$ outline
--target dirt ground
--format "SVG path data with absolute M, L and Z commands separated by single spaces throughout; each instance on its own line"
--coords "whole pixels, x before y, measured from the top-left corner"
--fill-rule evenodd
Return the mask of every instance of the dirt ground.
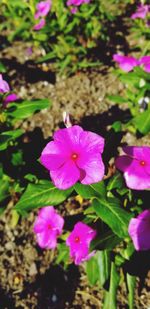
M 48 98 L 52 101 L 52 105 L 49 109 L 41 111 L 22 123 L 16 124 L 25 130 L 28 139 L 30 143 L 34 137 L 34 144 L 38 149 L 37 158 L 47 140 L 57 128 L 62 127 L 62 113 L 65 111 L 69 112 L 72 116 L 74 123 L 80 123 L 85 128 L 97 132 L 104 136 L 106 135 L 108 127 L 116 120 L 122 120 L 130 115 L 125 106 L 121 109 L 110 102 L 107 97 L 108 94 L 115 94 L 122 91 L 123 87 L 114 74 L 112 67 L 105 66 L 92 70 L 85 70 L 67 78 L 58 76 L 50 65 L 44 64 L 38 66 L 34 64 L 34 60 L 45 52 L 41 49 L 37 49 L 27 43 L 15 42 L 12 46 L 4 48 L 1 52 L 1 58 L 8 69 L 9 81 L 13 90 L 15 90 L 21 99 L 31 99 Z M 97 286 L 93 288 L 89 286 L 85 274 L 84 265 L 78 268 L 74 266 L 70 266 L 66 272 L 62 267 L 53 264 L 54 253 L 48 250 L 41 250 L 36 244 L 33 232 L 33 224 L 36 212 L 30 214 L 28 218 L 20 218 L 19 223 L 13 227 L 12 214 L 13 202 L 11 201 L 8 206 L 7 209 L 0 219 L 0 309 L 22 308 L 26 309 L 31 308 L 36 309 L 98 309 L 102 308 L 102 299 L 103 291 Z M 150 285 L 150 275 L 149 272 L 142 286 L 137 281 L 135 308 L 139 309 L 150 308 L 150 299 L 149 295 Z M 149 144 L 149 137 L 136 139 L 130 132 L 124 134 L 123 138 L 116 141 L 117 147 L 122 142 L 127 142 L 131 145 L 136 144 L 137 145 Z M 65 212 L 66 215 L 71 215 L 75 213 L 80 213 L 80 205 L 76 205 L 75 201 L 70 199 L 69 202 L 60 206 L 60 210 Z M 122 283 L 122 287 L 118 291 L 118 309 L 127 308 L 127 298 L 125 286 Z M 38 129 L 39 135 L 33 133 Z M 32 53 L 28 53 L 32 49 Z

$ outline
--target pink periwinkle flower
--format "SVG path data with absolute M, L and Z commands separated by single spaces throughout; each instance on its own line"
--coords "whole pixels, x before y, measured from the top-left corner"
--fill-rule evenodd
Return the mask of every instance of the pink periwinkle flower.
M 118 54 L 114 54 L 113 56 L 113 60 L 117 62 L 118 63 L 120 68 L 124 71 L 126 72 L 130 72 L 134 67 L 138 65 L 138 60 L 131 56 L 126 56 Z
M 67 6 L 80 6 L 81 4 L 88 3 L 91 1 L 89 0 L 68 0 L 67 2 Z
M 150 248 L 150 210 L 144 210 L 142 213 L 137 216 L 137 218 L 132 218 L 130 221 L 128 229 L 129 234 L 133 242 L 135 249 L 139 251 L 140 250 L 149 250 Z
M 71 127 L 59 130 L 54 133 L 54 141 L 49 142 L 44 149 L 41 155 L 40 159 L 42 164 L 50 171 L 50 175 L 53 182 L 57 188 L 64 190 L 74 185 L 78 180 L 83 184 L 90 184 L 98 182 L 103 179 L 104 173 L 104 166 L 101 155 L 103 151 L 104 145 L 104 139 L 100 136 L 96 134 L 89 131 L 84 131 L 80 126 L 76 125 Z
M 33 30 L 36 30 L 37 31 L 43 28 L 44 27 L 46 22 L 45 23 L 45 19 L 41 19 L 35 26 L 34 24 Z
M 46 0 L 48 1 L 43 1 L 39 2 L 36 6 L 37 10 L 34 17 L 35 19 L 39 19 L 39 18 L 47 16 L 51 8 L 51 0 Z
M 116 159 L 116 167 L 124 173 L 124 176 L 126 183 L 127 186 L 132 189 L 139 190 L 149 189 L 150 187 L 150 147 L 146 146 L 127 146 L 122 148 L 125 153 L 126 154 L 121 156 Z
M 74 227 L 73 231 L 70 234 L 66 241 L 67 246 L 69 246 L 70 250 L 70 257 L 72 258 L 76 265 L 88 260 L 95 254 L 95 251 L 93 251 L 90 253 L 89 254 L 89 249 L 91 241 L 95 238 L 97 232 L 87 225 L 81 222 L 78 222 Z
M 144 69 L 144 71 L 147 71 L 145 72 L 150 73 L 150 56 L 144 56 L 140 58 L 139 61 L 139 65 L 142 65 Z
M 0 93 L 6 93 L 10 91 L 10 89 L 9 85 L 3 78 L 2 74 L 0 74 Z
M 149 11 L 150 7 L 150 5 L 146 5 L 140 4 L 142 5 L 139 5 L 136 12 L 131 15 L 132 20 L 133 19 L 137 19 L 137 18 L 141 19 L 145 19 L 145 18 Z
M 62 234 L 62 231 L 64 223 L 64 219 L 58 214 L 57 213 L 53 206 L 49 206 L 42 208 L 39 212 L 38 216 L 35 221 L 34 226 L 34 231 L 36 235 L 38 245 L 42 248 L 54 249 L 57 245 L 57 237 Z

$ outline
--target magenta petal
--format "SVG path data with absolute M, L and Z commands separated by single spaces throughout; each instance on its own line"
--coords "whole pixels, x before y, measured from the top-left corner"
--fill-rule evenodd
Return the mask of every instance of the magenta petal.
M 85 174 L 81 175 L 80 180 L 82 184 L 86 184 L 87 185 L 92 183 L 96 183 L 100 181 L 101 181 L 104 176 L 104 172 L 105 168 L 100 154 L 96 154 L 92 156 L 91 157 L 86 163 L 84 167 L 82 166 L 80 167 L 84 169 Z
M 131 219 L 129 225 L 128 231 L 130 236 L 131 237 L 134 244 L 136 250 L 149 250 L 150 248 L 150 210 L 145 210 L 136 218 Z
M 57 188 L 64 190 L 67 189 L 72 186 L 79 180 L 80 176 L 80 172 L 78 168 L 76 167 L 75 163 L 70 160 L 68 160 L 65 164 L 58 169 L 50 172 L 50 177 L 51 175 L 52 180 Z
M 68 155 L 65 152 L 65 150 L 61 143 L 57 142 L 54 142 L 52 141 L 48 143 L 42 152 L 40 160 L 43 165 L 49 170 L 55 170 L 65 163 L 66 160 Z
M 120 170 L 124 172 L 126 171 L 133 162 L 133 158 L 129 157 L 125 155 L 118 157 L 115 162 L 116 167 Z
M 42 248 L 46 248 L 53 249 L 55 248 L 57 243 L 56 240 L 56 233 L 49 231 L 51 232 L 47 231 L 48 232 L 44 231 L 43 233 L 37 233 L 36 238 L 37 236 L 37 241 L 40 247 Z
M 35 233 L 39 233 L 43 232 L 43 231 L 45 228 L 45 222 L 41 219 L 40 221 L 39 219 L 35 221 L 34 226 L 34 231 Z
M 70 128 L 61 129 L 55 132 L 54 135 L 54 140 L 61 143 L 65 143 L 66 147 L 69 147 L 70 145 L 79 144 L 80 140 L 80 136 L 83 131 L 83 130 L 80 126 L 74 125 L 76 126 L 68 127 Z
M 104 149 L 104 138 L 95 133 L 87 131 L 85 131 L 81 133 L 80 140 L 82 141 L 81 143 L 82 147 L 85 147 L 87 153 L 88 152 L 93 152 L 93 151 L 102 153 Z
M 41 19 L 39 22 L 39 24 L 38 22 L 35 26 L 34 24 L 33 30 L 37 31 L 43 28 L 44 27 L 46 22 L 45 23 L 45 19 Z

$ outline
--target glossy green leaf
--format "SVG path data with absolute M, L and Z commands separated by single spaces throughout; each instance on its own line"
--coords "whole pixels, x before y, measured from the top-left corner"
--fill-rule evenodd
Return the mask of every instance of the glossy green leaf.
M 127 236 L 128 236 L 128 228 L 129 220 L 131 219 L 131 215 L 123 209 L 122 209 L 120 205 L 119 205 L 112 199 L 106 199 L 108 200 L 100 199 L 94 199 L 92 204 L 94 208 L 96 213 L 112 230 L 118 237 L 123 238 Z
M 111 264 L 110 282 L 109 291 L 105 293 L 105 299 L 103 308 L 106 309 L 116 309 L 117 307 L 117 291 L 120 279 L 120 277 L 118 273 L 115 265 L 113 261 Z
M 10 104 L 9 103 L 9 107 L 7 111 L 8 115 L 9 115 L 14 118 L 20 119 L 24 119 L 29 117 L 36 112 L 46 108 L 50 107 L 51 103 L 48 99 L 39 99 L 41 100 L 28 101 L 18 102 Z
M 107 281 L 109 279 L 110 273 L 111 262 L 110 261 L 110 252 L 106 250 L 102 251 L 98 251 L 96 254 L 97 261 L 99 269 L 99 282 L 101 287 L 105 286 L 104 285 Z
M 44 181 L 37 184 L 29 184 L 26 190 L 16 205 L 15 208 L 19 213 L 26 212 L 31 210 L 35 208 L 38 208 L 50 205 L 57 205 L 62 202 L 70 195 L 73 190 L 73 188 L 71 188 L 67 190 L 60 190 L 55 187 L 50 181 L 45 181 L 44 179 Z
M 103 181 L 101 181 L 101 182 L 89 185 L 83 185 L 79 183 L 77 183 L 74 187 L 75 191 L 84 198 L 87 199 L 94 197 L 106 196 L 106 190 L 105 185 Z

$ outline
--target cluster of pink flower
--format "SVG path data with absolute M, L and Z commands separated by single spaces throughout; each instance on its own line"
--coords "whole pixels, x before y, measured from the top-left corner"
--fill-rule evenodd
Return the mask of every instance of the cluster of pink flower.
M 150 73 L 150 56 L 144 56 L 139 59 L 137 59 L 131 56 L 126 56 L 119 54 L 114 54 L 113 56 L 113 60 L 117 62 L 122 70 L 126 72 L 130 72 L 134 67 L 138 66 L 142 66 L 145 72 Z
M 8 82 L 4 80 L 2 74 L 0 74 L 0 93 L 3 94 L 7 94 L 6 96 L 4 97 L 3 101 L 3 105 L 4 109 L 7 105 L 7 104 L 18 100 L 19 99 L 17 95 L 14 93 L 12 93 L 8 94 L 10 91 L 10 88 L 8 83 L 6 83 Z
M 56 211 L 53 206 L 48 206 L 41 209 L 35 222 L 34 227 L 34 231 L 36 234 L 37 242 L 41 248 L 47 248 L 52 249 L 56 248 L 57 244 L 57 237 L 61 235 L 63 228 L 64 224 L 64 220 Z M 84 261 L 88 260 L 92 256 L 94 255 L 94 251 L 90 253 L 89 252 L 90 243 L 96 235 L 95 231 L 87 225 L 79 221 L 74 227 L 73 231 L 71 232 L 66 241 L 66 245 L 70 247 L 70 257 L 75 263 L 77 265 Z
M 131 18 L 134 19 L 145 19 L 148 14 L 150 11 L 150 5 L 148 5 L 140 4 L 137 9 L 136 12 L 131 15 Z
M 51 8 L 51 0 L 45 0 L 47 1 L 43 1 L 39 2 L 36 6 L 36 10 L 37 9 L 35 14 L 34 16 L 35 20 L 38 20 L 38 23 L 34 25 L 33 29 L 35 30 L 39 30 L 43 28 L 45 25 L 45 18 L 48 14 Z
M 66 189 L 72 186 L 78 181 L 85 185 L 95 183 L 101 181 L 104 175 L 104 164 L 102 160 L 102 154 L 104 147 L 104 139 L 100 136 L 94 133 L 88 131 L 84 131 L 80 126 L 74 126 L 59 130 L 54 133 L 54 141 L 49 142 L 44 149 L 41 156 L 41 163 L 50 171 L 50 175 L 56 187 L 62 190 Z M 150 165 L 149 161 L 150 153 L 150 147 L 144 146 L 142 147 L 130 146 L 122 148 L 126 155 L 122 155 L 116 159 L 116 167 L 124 173 L 126 184 L 130 189 L 141 190 L 150 188 Z M 50 206 L 45 208 L 40 212 L 35 224 L 34 230 L 37 235 L 37 241 L 41 247 L 52 248 L 56 246 L 56 237 L 61 234 L 64 222 L 62 218 L 57 214 L 52 206 Z M 78 222 L 67 239 L 66 243 L 70 248 L 70 257 L 74 260 L 75 264 L 79 264 L 84 261 L 90 258 L 95 252 L 89 253 L 89 248 L 91 240 L 96 236 L 96 232 L 84 223 Z M 132 219 L 129 226 L 129 233 L 135 245 L 136 250 L 145 248 L 141 239 L 137 245 L 139 229 L 139 225 L 143 227 L 145 220 L 142 215 L 136 219 Z M 148 229 L 147 224 L 147 218 L 145 229 Z M 147 212 L 143 215 L 147 217 Z M 149 226 L 149 234 L 150 232 L 150 224 Z

